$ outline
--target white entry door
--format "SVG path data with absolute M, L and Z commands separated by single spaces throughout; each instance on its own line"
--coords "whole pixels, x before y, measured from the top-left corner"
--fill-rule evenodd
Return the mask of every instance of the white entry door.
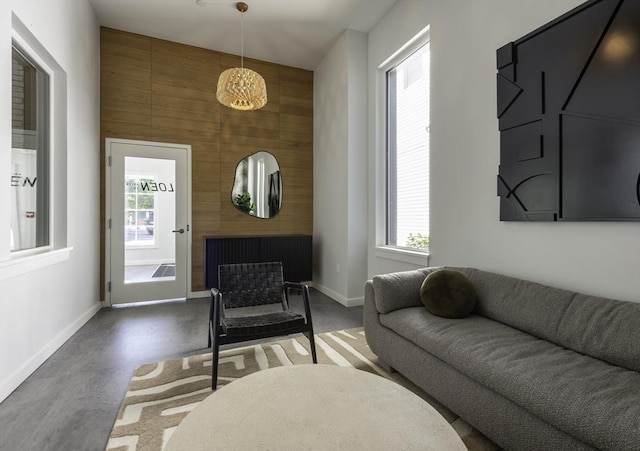
M 107 298 L 113 304 L 170 299 L 187 298 L 190 239 L 190 193 L 189 178 L 190 146 L 129 140 L 107 139 L 105 148 L 107 160 L 107 260 L 106 264 Z

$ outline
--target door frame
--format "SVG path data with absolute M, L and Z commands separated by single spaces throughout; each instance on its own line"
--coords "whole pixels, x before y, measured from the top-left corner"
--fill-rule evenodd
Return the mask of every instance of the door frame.
M 104 303 L 108 306 L 112 306 L 110 285 L 111 279 L 111 230 L 109 223 L 111 216 L 111 170 L 110 159 L 111 155 L 110 148 L 111 143 L 138 145 L 160 147 L 166 147 L 185 150 L 187 159 L 186 192 L 187 200 L 187 221 L 188 227 L 187 231 L 186 268 L 186 276 L 185 299 L 190 298 L 192 293 L 191 289 L 192 285 L 192 174 L 192 149 L 190 144 L 183 144 L 149 141 L 115 138 L 105 138 L 105 221 L 104 225 L 105 235 L 105 252 Z

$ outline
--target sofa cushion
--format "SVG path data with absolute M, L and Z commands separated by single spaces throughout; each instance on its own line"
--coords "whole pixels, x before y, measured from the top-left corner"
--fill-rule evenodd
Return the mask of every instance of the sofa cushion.
M 475 306 L 476 298 L 476 293 L 473 285 L 465 275 L 460 272 L 449 269 L 442 269 L 429 273 L 420 287 L 420 297 L 423 303 L 429 312 L 435 315 L 446 318 L 462 318 L 470 314 Z
M 562 314 L 570 303 L 575 293 L 546 286 L 532 282 L 471 268 L 453 268 L 465 274 L 472 282 L 477 292 L 477 300 L 474 312 L 478 314 L 511 326 L 535 336 L 558 343 L 558 337 L 557 333 L 561 320 Z
M 395 310 L 409 307 L 422 306 L 420 295 L 420 287 L 426 276 L 439 268 L 422 268 L 420 269 L 393 273 L 373 276 L 372 280 L 375 294 L 375 302 L 376 308 L 379 313 L 388 313 Z
M 571 349 L 606 361 L 610 363 L 640 372 L 640 303 L 625 302 L 581 294 L 577 294 L 562 315 L 558 330 L 558 342 Z
M 640 304 L 584 295 L 523 280 L 470 268 L 450 268 L 460 271 L 470 279 L 477 291 L 477 300 L 474 312 L 575 351 L 586 354 L 629 369 L 640 371 L 640 326 Z
M 466 375 L 514 402 L 544 421 L 554 425 L 566 433 L 601 449 L 630 449 L 640 442 L 640 374 L 572 351 L 478 315 L 472 315 L 464 319 L 444 319 L 430 314 L 426 309 L 419 307 L 399 310 L 380 316 L 381 323 Z

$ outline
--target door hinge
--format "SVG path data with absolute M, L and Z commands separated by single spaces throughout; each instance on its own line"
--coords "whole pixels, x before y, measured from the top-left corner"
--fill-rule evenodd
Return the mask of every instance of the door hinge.
M 110 218 L 108 221 L 108 228 L 111 229 L 112 225 L 112 221 Z
M 108 292 L 111 292 L 111 283 L 109 280 L 108 285 Z
M 190 225 L 185 226 L 187 227 L 187 232 L 190 231 Z
M 108 158 L 108 165 L 111 166 L 112 166 L 112 158 L 110 155 Z

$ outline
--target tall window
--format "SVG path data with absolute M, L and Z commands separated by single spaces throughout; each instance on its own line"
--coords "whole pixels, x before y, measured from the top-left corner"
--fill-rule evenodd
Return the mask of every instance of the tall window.
M 143 176 L 127 175 L 125 179 L 125 222 L 125 246 L 155 245 L 155 194 L 154 187 L 158 187 L 153 176 Z
M 429 177 L 430 157 L 429 153 L 430 101 L 430 47 L 428 41 L 423 40 L 419 44 L 410 49 L 408 53 L 403 53 L 403 58 L 392 62 L 386 72 L 387 107 L 386 180 L 386 245 L 418 249 L 428 249 L 429 237 Z
M 49 209 L 50 202 L 49 189 L 49 164 L 50 156 L 49 121 L 50 117 L 49 104 L 49 75 L 24 52 L 14 46 L 12 50 L 12 144 L 11 155 L 10 248 L 11 252 L 47 246 L 50 244 Z

